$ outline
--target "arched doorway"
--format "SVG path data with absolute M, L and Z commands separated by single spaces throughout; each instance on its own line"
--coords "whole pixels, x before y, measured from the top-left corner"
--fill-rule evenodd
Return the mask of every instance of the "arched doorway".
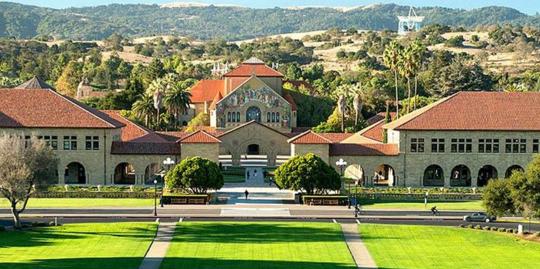
M 463 165 L 458 165 L 452 169 L 450 176 L 450 186 L 455 187 L 464 187 L 471 186 L 471 174 L 470 170 L 467 166 Z
M 158 183 L 162 183 L 162 178 L 160 174 L 161 168 L 159 164 L 157 163 L 153 163 L 149 165 L 148 165 L 145 170 L 144 180 L 144 184 L 149 185 L 153 185 L 154 183 L 153 184 L 154 179 L 157 179 Z
M 389 165 L 385 164 L 381 164 L 375 169 L 375 173 L 373 177 L 373 184 L 377 186 L 395 186 L 396 181 L 395 178 L 395 170 Z
M 124 162 L 117 165 L 115 169 L 114 178 L 114 184 L 128 185 L 132 185 L 136 183 L 136 178 L 135 171 L 134 167 L 130 164 Z
M 498 177 L 498 173 L 495 167 L 494 167 L 490 165 L 485 165 L 480 169 L 478 173 L 477 186 L 480 187 L 486 186 L 487 184 L 490 179 L 495 179 Z
M 258 144 L 250 144 L 249 146 L 248 144 L 247 151 L 247 155 L 260 155 L 260 148 Z
M 85 169 L 83 165 L 77 162 L 72 162 L 67 165 L 65 169 L 64 179 L 64 183 L 67 184 L 86 184 L 86 174 Z
M 250 107 L 249 107 L 246 112 L 246 121 L 248 122 L 254 120 L 257 122 L 261 122 L 261 111 L 258 107 L 254 106 Z
M 430 187 L 440 187 L 444 186 L 444 176 L 443 169 L 438 165 L 430 165 L 425 169 L 423 179 L 423 186 Z
M 344 177 L 350 179 L 354 180 L 357 185 L 364 185 L 364 171 L 363 169 L 360 165 L 356 164 L 352 164 L 347 167 L 344 171 Z
M 521 166 L 517 165 L 513 165 L 511 166 L 507 169 L 505 174 L 505 178 L 509 178 L 512 174 L 515 170 L 516 171 L 524 172 L 524 170 Z

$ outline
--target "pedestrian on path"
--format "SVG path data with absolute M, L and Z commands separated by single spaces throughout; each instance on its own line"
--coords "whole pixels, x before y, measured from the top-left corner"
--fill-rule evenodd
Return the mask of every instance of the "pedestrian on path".
M 244 193 L 245 195 L 245 200 L 248 200 L 249 191 L 246 189 Z

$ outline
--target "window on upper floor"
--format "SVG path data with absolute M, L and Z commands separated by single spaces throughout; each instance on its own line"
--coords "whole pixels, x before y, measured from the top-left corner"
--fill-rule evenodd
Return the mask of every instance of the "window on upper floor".
M 271 113 L 269 112 L 267 112 L 267 122 L 271 122 Z
M 47 146 L 51 147 L 51 149 L 56 150 L 58 149 L 58 136 L 51 136 L 45 135 L 47 136 L 38 136 L 38 139 L 42 139 L 46 142 Z
M 231 116 L 231 112 L 227 112 L 227 122 L 232 122 Z
M 63 149 L 66 150 L 77 150 L 77 136 L 64 136 L 63 139 Z
M 413 152 L 424 152 L 424 139 L 422 138 L 411 138 L 411 144 L 410 151 Z
M 85 139 L 85 146 L 86 150 L 99 150 L 99 137 L 97 136 L 86 136 Z
M 526 147 L 527 149 L 527 140 L 525 139 L 517 139 L 513 138 L 515 139 L 506 139 L 505 152 L 508 153 L 525 153 L 527 152 Z
M 240 122 L 240 112 L 236 112 L 236 122 Z M 234 112 L 233 113 L 234 115 Z
M 533 143 L 532 152 L 535 153 L 539 153 L 540 151 L 540 143 L 539 139 L 533 139 Z
M 451 139 L 451 152 L 454 153 L 471 153 L 472 151 L 472 139 L 469 139 L 462 138 L 458 139 Z
M 499 139 L 479 139 L 478 146 L 478 152 L 481 153 L 499 153 Z
M 439 138 L 434 138 L 436 139 L 431 139 L 431 151 L 434 153 L 444 153 L 445 151 L 445 139 Z
M 278 112 L 276 112 L 276 122 L 280 122 L 280 113 Z
M 276 122 L 276 116 L 275 112 L 272 112 L 271 115 L 271 122 Z

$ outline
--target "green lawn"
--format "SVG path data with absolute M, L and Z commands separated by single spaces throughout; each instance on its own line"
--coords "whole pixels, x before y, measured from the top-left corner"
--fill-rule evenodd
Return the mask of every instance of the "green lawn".
M 164 269 L 175 268 L 222 269 L 304 269 L 351 269 L 355 268 L 354 262 L 347 248 L 339 225 L 328 223 L 289 223 L 267 222 L 191 222 L 179 224 L 175 237 L 164 262 L 160 268 Z
M 155 200 L 151 199 L 112 198 L 30 198 L 27 208 L 72 208 L 111 207 L 138 207 L 153 206 Z M 9 202 L 5 199 L 0 199 L 0 208 L 9 208 Z
M 453 268 L 540 268 L 540 243 L 526 241 L 517 239 L 512 235 L 495 232 L 450 227 L 386 225 L 380 224 L 361 224 L 360 229 L 361 235 L 372 256 L 380 268 L 421 268 L 425 269 L 434 268 L 438 269 Z
M 106 224 L 69 224 L 57 227 L 34 228 L 28 231 L 0 232 L 0 268 L 19 269 L 53 268 L 102 269 L 111 268 L 134 269 L 138 268 L 156 232 L 156 223 L 108 223 Z
M 474 201 L 460 201 L 428 202 L 427 206 L 425 206 L 423 201 L 405 201 L 373 200 L 361 200 L 360 203 L 363 209 L 388 209 L 411 210 L 430 210 L 431 207 L 436 206 L 438 210 L 464 210 L 479 211 L 483 211 L 482 201 L 478 200 Z

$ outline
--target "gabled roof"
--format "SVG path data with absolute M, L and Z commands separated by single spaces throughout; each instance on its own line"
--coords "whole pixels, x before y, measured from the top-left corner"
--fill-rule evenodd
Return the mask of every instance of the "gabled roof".
M 219 93 L 224 91 L 224 80 L 200 80 L 192 87 L 190 91 L 191 95 L 190 99 L 191 103 L 197 103 L 212 102 L 215 97 Z
M 218 135 L 217 137 L 222 137 L 226 135 L 234 132 L 238 130 L 246 127 L 252 125 L 257 125 L 267 129 L 277 134 L 281 135 L 285 137 L 289 137 L 287 135 L 276 130 L 263 124 L 258 122 L 254 120 L 253 120 L 251 121 L 250 121 L 238 126 L 231 129 Z
M 379 142 L 383 142 L 383 127 L 386 123 L 385 122 L 385 112 L 381 112 L 367 120 L 368 124 L 370 124 L 371 125 L 359 131 L 357 134 L 372 140 Z M 391 118 L 392 119 L 394 119 L 396 114 L 397 113 L 393 112 L 391 114 L 390 112 Z
M 98 129 L 119 128 L 125 125 L 114 119 L 102 112 L 87 106 L 71 98 L 62 95 L 52 90 L 46 89 L 0 89 L 0 127 L 9 128 L 21 128 L 25 127 L 32 128 L 94 128 Z
M 211 109 L 215 109 L 217 104 L 223 97 L 221 93 L 222 92 L 218 92 L 214 99 L 213 100 L 209 107 Z
M 221 143 L 221 141 L 203 130 L 199 130 L 181 139 L 180 142 L 182 144 L 191 144 L 195 143 L 200 144 L 210 144 Z
M 355 133 L 319 133 L 317 134 L 329 140 L 333 143 L 338 143 L 352 136 Z
M 283 77 L 283 74 L 267 66 L 261 60 L 255 60 L 251 59 L 246 61 L 241 64 L 236 68 L 229 72 L 223 75 L 223 77 L 248 77 L 254 75 L 260 77 Z
M 344 144 L 338 143 L 336 144 L 331 144 L 329 154 L 331 156 L 395 156 L 399 155 L 398 144 Z
M 332 144 L 332 142 L 330 139 L 326 138 L 325 137 L 310 130 L 307 131 L 296 136 L 288 140 L 287 142 L 293 144 Z
M 465 131 L 540 131 L 540 121 L 538 117 L 540 114 L 540 93 L 536 92 L 521 92 L 517 93 L 495 92 L 460 92 L 443 99 L 435 103 L 404 116 L 397 120 L 384 126 L 383 128 L 399 130 L 439 130 L 456 131 L 460 130 Z
M 120 115 L 120 111 L 116 110 L 103 110 L 103 113 L 105 113 L 114 119 L 126 125 L 121 129 L 121 141 L 138 142 L 150 142 L 163 143 L 168 141 L 153 131 L 147 128 L 137 124 L 127 119 Z
M 14 88 L 15 89 L 50 89 L 52 90 L 55 89 L 40 78 L 36 76 L 33 77 L 33 78 Z

